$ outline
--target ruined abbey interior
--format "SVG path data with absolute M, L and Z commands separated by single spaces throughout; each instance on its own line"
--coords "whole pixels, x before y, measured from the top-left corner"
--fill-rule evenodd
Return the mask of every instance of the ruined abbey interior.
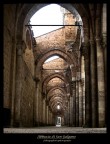
M 4 67 L 3 72 L 4 76 L 3 81 L 4 86 L 3 99 L 4 127 L 27 127 L 25 128 L 44 126 L 56 126 L 60 123 L 60 126 L 74 127 L 101 128 L 107 126 L 107 119 L 106 117 L 107 109 L 106 63 L 107 42 L 106 44 L 107 35 L 106 4 L 81 4 L 71 3 L 67 4 L 61 3 L 56 4 L 61 7 L 61 11 L 63 15 L 63 26 L 60 28 L 34 38 L 32 27 L 30 23 L 31 17 L 39 10 L 50 5 L 52 3 L 46 3 L 44 4 L 38 3 L 36 4 L 4 4 L 4 18 L 3 16 L 4 22 L 4 46 L 3 51 Z M 50 61 L 46 61 L 53 56 L 57 56 L 57 58 Z

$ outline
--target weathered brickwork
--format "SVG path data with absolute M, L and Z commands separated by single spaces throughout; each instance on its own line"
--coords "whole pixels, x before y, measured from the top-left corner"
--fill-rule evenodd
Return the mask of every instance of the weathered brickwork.
M 23 56 L 25 63 L 26 61 L 26 64 L 30 71 L 33 76 L 34 74 L 34 58 L 32 49 L 26 48 L 24 55 L 24 58 Z
M 76 36 L 77 32 L 77 27 L 75 26 L 65 26 L 65 40 L 68 41 L 75 41 Z M 65 25 L 75 25 L 75 23 L 76 19 L 74 18 L 73 14 L 69 13 L 66 13 L 65 16 L 64 20 L 65 18 Z
M 56 125 L 55 118 L 60 115 L 62 120 L 62 125 L 66 126 L 77 127 L 106 127 L 106 89 L 106 68 L 106 4 L 86 4 L 86 6 L 82 4 L 58 4 L 64 7 L 62 12 L 64 15 L 64 24 L 69 25 L 74 25 L 78 19 L 83 25 L 82 27 L 78 26 L 64 26 L 58 29 L 38 37 L 34 38 L 30 27 L 26 26 L 34 12 L 48 4 L 37 4 L 4 4 L 3 30 L 4 34 L 3 63 L 4 63 L 3 70 L 4 73 L 3 78 L 3 100 L 4 120 L 5 122 L 4 127 L 27 127 L 52 125 Z M 44 63 L 48 58 L 57 54 L 60 58 Z M 57 109 L 58 103 L 60 106 L 60 110 Z M 83 55 L 83 63 L 80 63 L 82 58 Z M 66 7 L 69 11 L 65 10 Z M 78 75 L 81 74 L 81 77 Z
M 8 108 L 9 108 L 10 104 L 9 103 L 10 89 L 10 72 L 11 58 L 11 48 L 12 50 L 11 43 L 12 45 L 11 39 L 9 35 L 7 35 L 6 43 L 4 45 L 4 106 Z M 10 50 L 7 50 L 8 49 Z
M 64 69 L 68 67 L 66 66 L 68 66 L 66 61 L 61 58 L 57 58 L 57 59 L 44 63 L 43 66 L 44 69 Z
M 33 122 L 33 102 L 35 91 L 35 82 L 33 80 L 32 75 L 27 66 L 24 61 L 24 76 L 22 89 L 21 102 L 21 125 L 24 126 L 32 126 Z
M 7 6 L 8 5 L 4 5 L 4 29 L 3 33 L 4 31 L 3 37 L 4 35 L 4 47 L 3 52 L 4 62 L 3 60 L 4 64 L 4 88 L 3 86 L 4 90 L 3 93 L 4 97 L 3 100 L 5 109 L 6 108 L 10 108 L 10 97 L 11 99 L 10 92 L 10 83 L 12 79 L 10 76 L 11 70 L 14 70 L 11 67 L 11 60 L 12 54 L 13 42 L 12 42 L 14 34 L 14 31 L 13 31 L 15 24 L 13 21 L 13 20 L 15 17 L 15 5 L 13 5 L 13 8 L 10 4 Z
M 64 38 L 65 34 L 65 29 L 64 28 L 65 27 L 61 28 L 46 34 L 38 37 L 36 39 L 37 46 L 36 49 L 36 54 L 38 55 L 42 53 L 47 50 L 54 48 L 61 48 L 65 49 L 65 36 Z
M 47 86 L 56 86 L 60 84 L 63 84 L 64 83 L 61 79 L 56 77 L 57 78 L 54 78 L 48 82 Z

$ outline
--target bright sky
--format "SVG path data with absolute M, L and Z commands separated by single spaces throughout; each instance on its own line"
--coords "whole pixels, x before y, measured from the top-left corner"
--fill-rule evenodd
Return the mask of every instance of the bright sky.
M 34 14 L 30 20 L 30 24 L 35 25 L 63 25 L 63 15 L 60 9 L 60 6 L 56 4 L 51 4 L 42 8 Z M 33 26 L 32 28 L 34 35 L 34 37 L 36 37 L 49 32 L 59 28 L 63 26 Z
M 60 109 L 60 105 L 57 105 L 57 109 Z
M 45 62 L 46 63 L 55 59 L 59 58 L 59 56 L 55 55 L 57 56 L 53 56 L 47 59 Z

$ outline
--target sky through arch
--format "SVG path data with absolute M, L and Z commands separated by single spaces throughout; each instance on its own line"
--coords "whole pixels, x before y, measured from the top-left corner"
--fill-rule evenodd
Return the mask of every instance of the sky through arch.
M 33 25 L 63 25 L 63 14 L 61 10 L 61 6 L 60 6 L 56 4 L 51 4 L 42 8 L 33 15 L 30 20 L 30 24 Z M 34 32 L 34 37 L 38 37 L 39 36 L 47 33 L 62 27 L 63 26 L 32 26 L 33 34 Z

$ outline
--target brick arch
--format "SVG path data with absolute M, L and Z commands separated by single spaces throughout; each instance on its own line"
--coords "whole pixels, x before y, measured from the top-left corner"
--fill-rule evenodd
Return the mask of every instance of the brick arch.
M 36 66 L 38 68 L 40 68 L 42 66 L 46 59 L 47 59 L 52 56 L 57 55 L 63 59 L 69 64 L 72 64 L 77 65 L 75 63 L 76 59 L 74 56 L 74 60 L 72 57 L 71 59 L 71 55 L 58 48 L 53 48 L 55 49 L 48 50 L 45 52 L 39 57 L 35 60 Z
M 56 73 L 54 74 L 52 74 L 48 76 L 44 79 L 43 83 L 42 84 L 44 94 L 45 92 L 47 83 L 52 79 L 56 77 L 60 78 L 60 79 L 66 83 L 68 83 L 68 82 L 64 77 L 63 75 Z
M 64 104 L 60 103 L 61 107 L 60 113 L 65 113 L 63 112 L 67 109 L 67 106 L 65 110 L 65 108 Z M 53 104 L 52 108 L 54 112 L 56 111 L 57 113 L 56 105 L 57 107 L 56 103 L 54 104 Z
M 53 96 L 55 95 L 50 95 L 57 89 L 61 90 L 62 94 L 61 92 L 59 95 L 61 95 L 65 98 L 67 99 L 65 100 L 68 100 L 67 96 L 67 92 L 66 94 L 65 89 L 56 87 L 52 89 L 48 92 L 47 97 L 47 101 L 49 101 L 52 96 Z M 59 94 L 55 94 L 56 95 L 58 95 Z M 65 92 L 65 93 L 64 94 L 64 92 Z
M 21 42 L 23 38 L 23 32 L 25 28 L 25 24 L 29 24 L 28 23 L 30 19 L 37 11 L 45 6 L 50 5 L 48 4 L 52 4 L 50 3 L 46 4 L 23 4 L 21 8 L 19 10 L 19 16 L 17 17 L 17 21 L 15 30 L 16 34 L 17 43 Z M 75 15 L 77 16 L 79 12 L 80 17 L 81 16 L 83 22 L 83 18 L 86 18 L 87 21 L 89 17 L 88 8 L 87 10 L 83 4 L 59 4 L 59 3 L 57 4 L 65 8 Z M 84 20 L 83 25 L 86 25 L 85 21 Z
M 47 95 L 47 99 L 48 101 L 48 97 L 49 93 L 53 93 L 51 92 L 57 89 L 61 90 L 64 95 L 66 95 L 67 94 L 64 88 L 62 88 L 57 86 L 53 88 L 48 91 Z
M 57 106 L 57 102 L 59 102 L 61 107 L 61 110 L 59 111 L 64 111 L 65 109 L 65 107 L 64 102 L 63 104 L 61 100 L 57 101 L 59 100 L 55 100 L 50 104 L 50 109 L 51 107 L 52 111 L 57 111 L 55 107 Z
M 63 103 L 63 102 L 61 97 L 57 98 L 54 98 L 54 99 L 50 104 L 49 106 L 51 107 L 55 104 L 53 103 L 57 104 L 58 101 L 58 103 L 61 102 L 62 103 L 61 106 Z
M 58 95 L 60 96 L 56 95 L 52 97 L 51 98 L 49 101 L 50 104 L 53 100 L 54 102 L 55 97 L 56 99 L 59 98 L 57 99 L 61 98 L 63 101 L 62 95 Z
M 59 90 L 60 91 L 59 94 L 63 94 L 63 91 L 62 90 L 58 88 L 54 89 L 53 88 L 48 92 L 47 97 L 48 100 L 49 98 L 52 94 L 54 94 L 55 89 L 56 90 Z M 55 92 L 55 94 L 56 94 L 56 93 Z M 66 94 L 65 95 L 66 97 Z
M 54 103 L 56 102 L 54 101 L 59 102 L 60 99 L 62 104 L 60 105 L 64 105 L 63 107 L 65 107 L 65 106 L 65 102 L 62 97 L 63 96 L 54 96 L 56 97 L 52 97 L 51 100 L 50 102 L 49 100 L 49 105 L 50 107 L 52 103 Z
M 68 100 L 66 96 L 67 95 L 65 95 L 62 93 L 58 94 L 56 94 L 50 95 L 47 99 L 48 103 L 51 99 L 51 98 L 55 97 L 59 97 L 58 96 L 63 98 L 65 100 L 64 98 L 66 98 L 66 100 Z

